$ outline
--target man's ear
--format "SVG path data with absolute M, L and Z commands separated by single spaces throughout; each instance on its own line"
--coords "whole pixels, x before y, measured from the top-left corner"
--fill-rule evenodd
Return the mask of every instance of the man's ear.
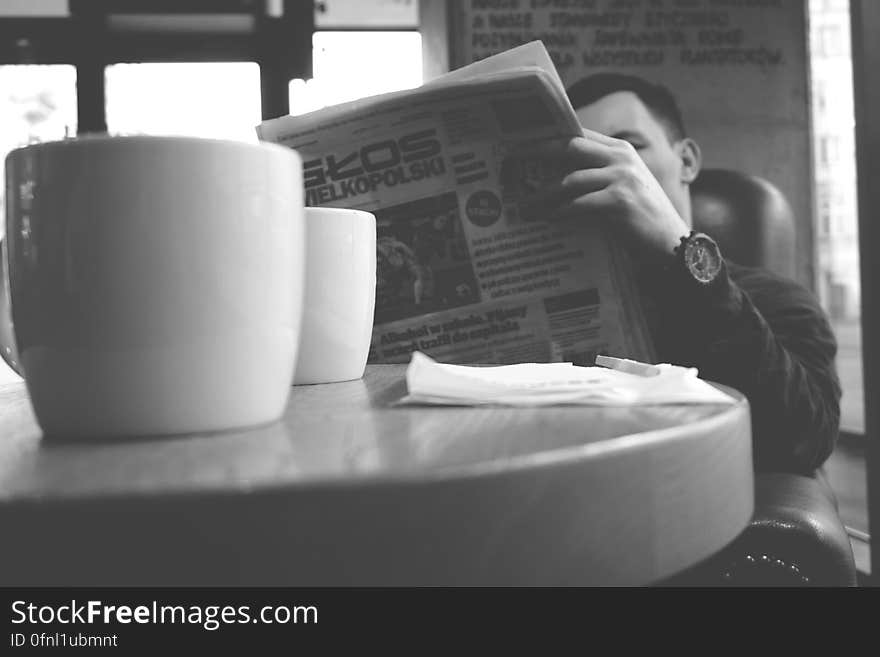
M 682 161 L 681 180 L 684 184 L 690 184 L 696 179 L 701 169 L 702 160 L 702 156 L 700 148 L 696 141 L 690 138 L 686 137 L 678 142 L 679 155 Z

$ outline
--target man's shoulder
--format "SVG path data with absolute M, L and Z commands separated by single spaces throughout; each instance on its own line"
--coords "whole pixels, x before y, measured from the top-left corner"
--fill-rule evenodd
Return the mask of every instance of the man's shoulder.
M 755 285 L 767 284 L 769 286 L 777 286 L 798 288 L 805 290 L 803 286 L 790 278 L 781 275 L 761 267 L 741 265 L 726 258 L 726 263 L 728 271 L 732 279 L 738 283 L 745 282 L 746 284 Z
M 769 306 L 776 308 L 783 308 L 798 307 L 815 312 L 823 316 L 825 315 L 815 295 L 803 285 L 791 279 L 762 268 L 745 266 L 729 262 L 727 264 L 730 277 L 752 300 L 758 307 Z
M 828 317 L 814 294 L 800 283 L 762 268 L 747 267 L 728 262 L 728 269 L 731 280 L 746 294 L 777 335 L 796 341 L 806 341 L 826 347 L 832 354 L 836 352 L 836 340 Z

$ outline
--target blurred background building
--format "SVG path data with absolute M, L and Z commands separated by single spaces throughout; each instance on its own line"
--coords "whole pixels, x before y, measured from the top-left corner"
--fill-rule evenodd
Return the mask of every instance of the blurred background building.
M 852 432 L 864 432 L 864 409 L 861 352 L 860 307 L 860 286 L 852 66 L 851 56 L 849 0 L 809 0 L 811 82 L 812 138 L 814 168 L 816 273 L 815 290 L 832 321 L 839 344 L 838 367 L 844 390 L 842 405 L 842 428 Z
M 812 49 L 811 57 L 814 166 L 816 203 L 817 293 L 834 321 L 856 320 L 859 315 L 860 284 L 859 276 L 853 98 L 850 52 L 850 36 L 848 0 L 811 0 L 810 25 Z

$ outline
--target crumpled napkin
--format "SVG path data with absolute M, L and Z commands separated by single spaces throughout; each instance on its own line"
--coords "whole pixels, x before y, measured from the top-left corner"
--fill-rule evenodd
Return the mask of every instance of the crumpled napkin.
M 487 367 L 456 365 L 439 363 L 421 352 L 414 352 L 406 373 L 408 395 L 400 400 L 402 404 L 532 406 L 565 404 L 615 406 L 673 404 L 733 404 L 736 399 L 698 378 L 698 370 L 667 364 L 649 365 L 628 360 L 599 356 L 596 361 L 605 367 L 582 367 L 567 363 L 529 363 Z

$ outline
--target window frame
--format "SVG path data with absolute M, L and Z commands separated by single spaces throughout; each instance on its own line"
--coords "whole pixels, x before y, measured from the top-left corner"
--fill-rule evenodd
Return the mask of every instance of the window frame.
M 18 17 L 0 16 L 0 64 L 68 64 L 77 67 L 77 92 L 78 134 L 107 131 L 105 73 L 106 66 L 122 63 L 255 62 L 260 66 L 261 112 L 263 120 L 289 114 L 289 81 L 296 78 L 313 78 L 312 53 L 313 34 L 318 31 L 420 31 L 420 25 L 340 25 L 316 27 L 315 12 L 321 10 L 321 3 L 298 0 L 69 0 L 70 16 Z M 136 23 L 138 17 L 176 16 L 240 16 L 251 19 L 251 29 L 164 30 L 155 26 L 140 31 L 131 27 L 121 30 L 113 25 L 113 18 L 126 17 L 129 24 Z
M 312 74 L 312 35 L 314 31 L 314 11 L 311 3 L 294 0 L 283 0 L 282 16 L 269 15 L 270 4 L 260 0 L 69 0 L 70 17 L 0 17 L 0 64 L 67 64 L 76 66 L 78 133 L 106 132 L 105 68 L 120 63 L 146 63 L 247 61 L 259 64 L 263 119 L 288 114 L 288 81 L 296 77 L 309 78 Z M 135 22 L 140 15 L 238 15 L 252 18 L 252 28 L 243 30 L 197 30 L 187 31 L 152 29 L 140 31 L 132 28 L 121 31 L 111 25 L 111 17 L 126 15 Z
M 861 277 L 862 362 L 863 366 L 865 406 L 865 432 L 869 527 L 880 528 L 880 406 L 868 402 L 880 389 L 880 313 L 880 260 L 874 247 L 880 243 L 880 227 L 872 220 L 880 209 L 880 187 L 873 183 L 870 175 L 857 175 L 859 242 Z M 875 38 L 880 26 L 880 4 L 873 0 L 851 0 L 850 12 L 855 103 L 855 135 L 857 172 L 871 172 L 880 169 L 880 126 L 874 118 L 880 114 L 880 84 L 876 83 L 876 71 L 880 65 L 880 42 Z M 874 585 L 880 580 L 880 531 L 874 530 L 871 539 L 871 571 Z

